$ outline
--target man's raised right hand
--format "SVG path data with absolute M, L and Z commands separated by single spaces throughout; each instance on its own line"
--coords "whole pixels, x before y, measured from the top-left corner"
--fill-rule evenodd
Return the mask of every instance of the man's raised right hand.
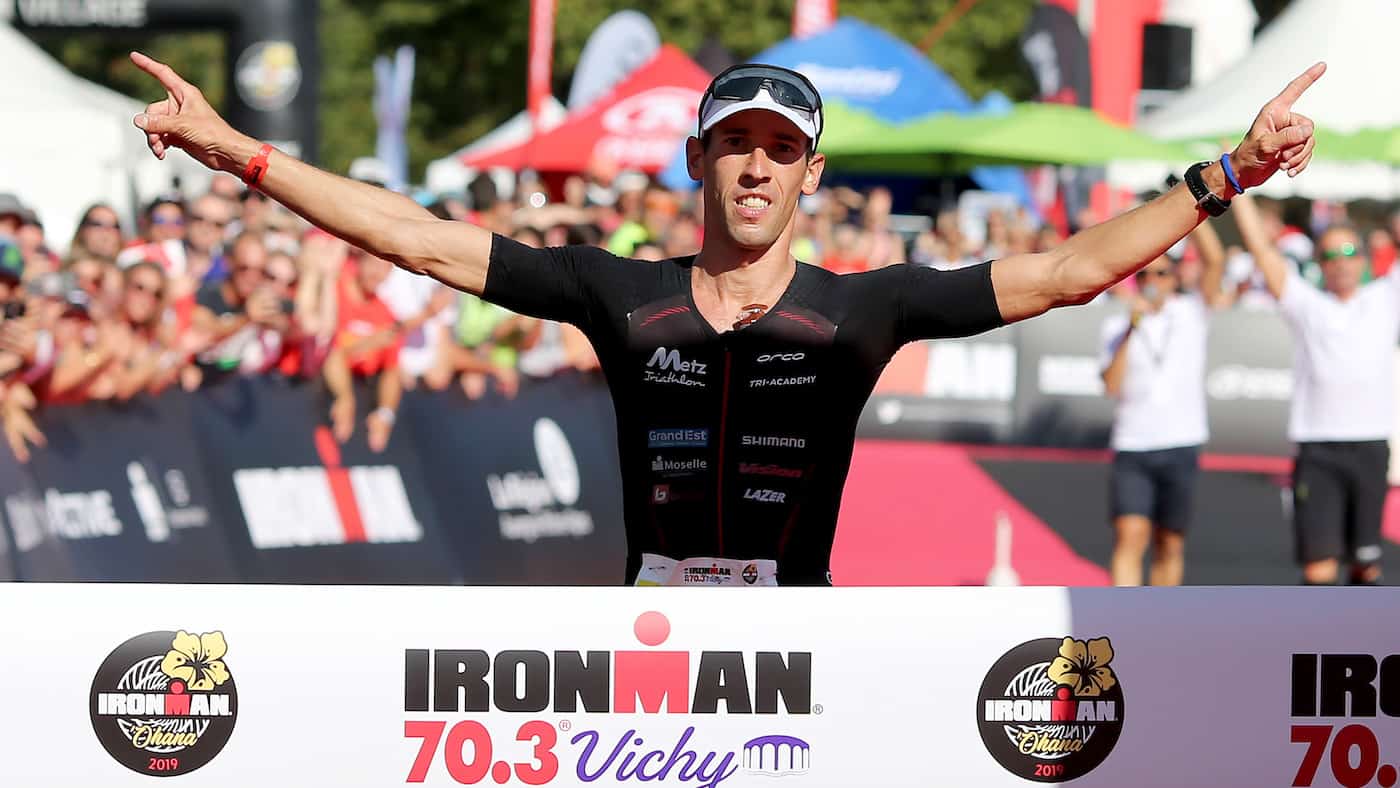
M 215 111 L 199 89 L 185 80 L 170 67 L 138 52 L 133 52 L 129 55 L 136 66 L 159 81 L 166 91 L 167 99 L 149 104 L 144 113 L 135 116 L 134 125 L 146 132 L 148 145 L 157 158 L 164 159 L 167 149 L 179 148 L 210 169 L 234 172 L 243 166 L 234 149 L 251 145 Z

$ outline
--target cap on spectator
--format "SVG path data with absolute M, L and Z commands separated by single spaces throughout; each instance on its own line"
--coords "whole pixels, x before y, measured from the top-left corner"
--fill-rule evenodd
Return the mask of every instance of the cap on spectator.
M 614 182 L 614 187 L 621 193 L 644 191 L 650 183 L 649 178 L 644 173 L 637 171 L 625 171 L 617 176 Z
M 0 280 L 7 280 L 13 282 L 18 282 L 22 280 L 24 269 L 24 258 L 17 245 L 4 239 L 0 239 Z
M 0 193 L 0 217 L 7 216 L 13 216 L 22 217 L 24 209 L 23 206 L 15 195 L 8 193 Z
M 145 210 L 145 214 L 149 216 L 160 206 L 166 204 L 178 206 L 182 211 L 186 208 L 183 198 L 177 194 L 171 193 L 164 193 L 159 195 L 147 204 Z
M 348 171 L 348 175 L 351 179 L 383 187 L 391 180 L 391 174 L 388 165 L 380 159 L 373 157 L 361 157 L 353 160 Z
M 37 227 L 43 231 L 43 225 L 37 214 L 34 210 L 27 208 L 23 208 L 20 213 L 21 226 L 33 226 Z

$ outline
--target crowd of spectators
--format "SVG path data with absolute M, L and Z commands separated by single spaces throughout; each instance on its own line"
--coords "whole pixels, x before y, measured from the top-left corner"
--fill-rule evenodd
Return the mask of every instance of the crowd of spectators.
M 261 194 L 222 174 L 200 195 L 164 194 L 144 207 L 134 226 L 124 227 L 117 212 L 103 203 L 86 209 L 73 239 L 47 239 L 40 218 L 14 195 L 0 193 L 0 417 L 9 447 L 22 462 L 45 440 L 33 417 L 38 408 L 93 400 L 122 400 L 176 386 L 191 390 L 232 375 L 276 375 L 292 381 L 324 382 L 333 432 L 342 441 L 361 428 L 376 451 L 388 443 L 402 391 L 419 386 L 440 390 L 456 385 L 473 401 L 489 394 L 514 397 L 524 378 L 545 378 L 564 370 L 597 371 L 598 360 L 577 328 L 521 316 L 393 266 L 311 226 Z M 587 244 L 646 261 L 693 254 L 701 245 L 704 219 L 696 196 L 667 190 L 640 173 L 589 172 L 557 183 L 563 199 L 551 200 L 546 185 L 529 172 L 506 182 L 478 176 L 461 195 L 421 200 L 439 218 L 472 222 L 532 246 Z M 836 187 L 802 199 L 794 227 L 794 256 L 842 274 L 905 263 L 951 269 L 1016 253 L 1049 250 L 1062 240 L 1061 234 L 1016 207 L 970 212 L 946 211 L 930 217 L 894 217 L 889 190 Z M 1307 276 L 1316 270 L 1309 236 L 1348 217 L 1340 206 L 1303 228 L 1287 224 L 1277 209 L 1269 214 L 1276 241 Z M 1227 287 L 1242 305 L 1271 305 L 1245 251 L 1227 246 Z M 1400 218 L 1368 235 L 1369 276 L 1383 274 L 1395 262 Z M 357 424 L 356 378 L 373 380 L 368 420 Z M 1184 243 L 1178 256 L 1186 284 L 1199 276 L 1198 252 Z

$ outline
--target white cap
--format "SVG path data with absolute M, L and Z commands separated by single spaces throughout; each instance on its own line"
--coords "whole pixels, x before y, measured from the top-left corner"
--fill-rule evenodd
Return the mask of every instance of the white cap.
M 354 180 L 382 184 L 386 184 L 393 178 L 389 166 L 383 161 L 374 157 L 360 157 L 353 160 L 348 171 L 348 177 Z
M 805 111 L 786 106 L 776 101 L 766 89 L 760 89 L 752 99 L 743 100 L 735 99 L 709 99 L 701 108 L 700 131 L 702 135 L 719 122 L 735 114 L 751 109 L 762 109 L 777 113 L 790 121 L 811 141 L 815 142 L 821 132 L 822 120 L 820 111 Z

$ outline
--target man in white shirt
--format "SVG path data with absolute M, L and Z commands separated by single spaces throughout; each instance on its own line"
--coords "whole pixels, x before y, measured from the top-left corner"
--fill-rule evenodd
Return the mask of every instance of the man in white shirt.
M 1316 246 L 1324 284 L 1321 290 L 1307 282 L 1269 241 L 1256 206 L 1244 195 L 1234 199 L 1240 232 L 1291 330 L 1294 341 L 1294 389 L 1288 431 L 1298 447 L 1293 476 L 1293 511 L 1297 552 L 1305 584 L 1337 583 L 1342 560 L 1349 565 L 1348 581 L 1354 584 L 1378 584 L 1381 576 L 1380 530 L 1387 485 L 1388 439 L 1392 431 L 1394 359 L 1400 327 L 1400 271 L 1393 267 L 1387 275 L 1362 286 L 1361 279 L 1366 260 L 1355 230 L 1337 225 L 1324 232 Z
M 1183 293 L 1177 266 L 1165 254 L 1134 274 L 1138 290 L 1131 315 L 1111 315 L 1103 325 L 1101 365 L 1106 392 L 1118 400 L 1111 440 L 1114 456 L 1110 487 L 1110 504 L 1116 540 L 1111 565 L 1111 576 L 1116 586 L 1141 586 L 1143 559 L 1150 542 L 1153 547 L 1149 580 L 1154 585 L 1180 585 L 1184 573 L 1184 537 L 1191 520 L 1200 449 L 1208 436 L 1204 382 L 1209 311 L 1227 301 L 1221 294 L 1224 264 L 1224 250 L 1209 224 L 1203 222 L 1191 236 L 1205 263 L 1200 292 Z

